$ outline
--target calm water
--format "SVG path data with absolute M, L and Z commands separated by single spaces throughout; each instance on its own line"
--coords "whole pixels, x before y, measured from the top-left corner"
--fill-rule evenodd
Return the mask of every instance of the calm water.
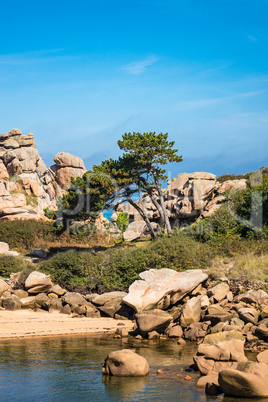
M 94 337 L 70 337 L 48 338 L 34 340 L 0 341 L 0 401 L 141 401 L 203 401 L 219 401 L 230 402 L 235 400 L 230 398 L 205 397 L 204 392 L 196 389 L 194 385 L 195 380 L 199 377 L 197 373 L 189 373 L 194 380 L 187 382 L 183 378 L 187 373 L 181 370 L 192 364 L 192 357 L 195 352 L 195 345 L 189 344 L 183 347 L 179 346 L 174 342 L 156 341 L 120 340 L 105 336 Z M 130 348 L 146 358 L 150 365 L 151 371 L 149 377 L 131 378 L 103 377 L 101 371 L 101 363 L 108 353 L 123 348 Z M 165 374 L 157 376 L 155 371 L 161 367 Z M 177 377 L 176 373 L 182 373 L 183 377 Z

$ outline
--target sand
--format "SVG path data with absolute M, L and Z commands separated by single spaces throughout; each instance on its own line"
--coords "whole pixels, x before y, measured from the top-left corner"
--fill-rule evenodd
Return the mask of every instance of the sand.
M 24 310 L 22 311 L 0 311 L 0 340 L 14 338 L 19 338 L 47 336 L 72 335 L 83 334 L 114 333 L 118 327 L 124 327 L 130 330 L 133 328 L 133 322 L 128 320 L 117 320 L 110 318 L 73 318 L 68 315 L 56 313 L 40 312 L 35 312 L 28 310 Z

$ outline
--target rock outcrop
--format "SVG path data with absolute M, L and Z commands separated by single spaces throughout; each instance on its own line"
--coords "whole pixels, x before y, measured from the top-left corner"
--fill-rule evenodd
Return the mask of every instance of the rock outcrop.
M 152 269 L 143 272 L 139 275 L 141 279 L 136 281 L 130 286 L 128 295 L 123 298 L 123 301 L 137 311 L 149 310 L 155 307 L 161 308 L 161 304 L 164 304 L 166 309 L 170 304 L 174 304 L 181 299 L 189 292 L 205 281 L 209 277 L 201 270 L 190 270 L 182 272 L 177 272 L 167 268 L 161 269 Z
M 230 180 L 220 183 L 216 181 L 216 176 L 210 173 L 202 172 L 195 172 L 193 173 L 181 173 L 176 178 L 172 178 L 168 184 L 167 188 L 163 192 L 166 208 L 172 228 L 177 227 L 182 228 L 194 222 L 199 218 L 211 216 L 223 203 L 227 201 L 226 192 L 240 190 L 246 188 L 246 179 L 234 180 Z M 125 235 L 125 239 L 130 241 L 146 234 L 146 225 L 138 222 L 143 220 L 135 208 L 129 204 L 125 203 L 117 206 L 117 211 L 126 212 L 130 215 L 130 225 Z M 158 226 L 155 230 L 159 230 L 160 217 L 159 213 L 148 195 L 144 193 L 141 199 L 137 203 L 144 211 L 150 221 Z
M 7 133 L 0 135 L 0 220 L 35 219 L 35 220 L 44 219 L 44 208 L 56 209 L 56 202 L 59 196 L 62 196 L 70 186 L 71 177 L 75 178 L 83 175 L 86 171 L 83 161 L 79 158 L 63 152 L 56 154 L 54 158 L 55 164 L 47 168 L 43 160 L 40 156 L 36 148 L 33 134 L 23 135 L 21 131 L 16 128 Z

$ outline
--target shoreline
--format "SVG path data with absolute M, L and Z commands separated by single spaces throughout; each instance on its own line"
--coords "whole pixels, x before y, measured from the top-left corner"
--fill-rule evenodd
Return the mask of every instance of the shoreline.
M 129 330 L 133 329 L 133 322 L 128 320 L 117 320 L 108 317 L 94 318 L 89 318 L 85 317 L 81 318 L 72 318 L 71 316 L 57 313 L 41 312 L 33 312 L 28 310 L 18 311 L 10 311 L 2 310 L 0 314 L 1 331 L 0 332 L 0 341 L 48 337 L 88 335 L 109 334 L 114 334 L 118 327 L 123 327 Z

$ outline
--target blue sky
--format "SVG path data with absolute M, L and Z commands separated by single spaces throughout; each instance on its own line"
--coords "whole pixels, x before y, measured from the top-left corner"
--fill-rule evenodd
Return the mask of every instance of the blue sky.
M 108 158 L 120 156 L 117 142 L 124 132 L 141 131 L 167 132 L 185 161 L 177 165 L 170 165 L 170 174 L 175 177 L 179 172 L 208 171 L 219 175 L 225 173 L 245 173 L 267 165 L 268 89 L 268 0 L 63 0 L 46 1 L 16 0 L 0 1 L 0 132 L 5 132 L 18 127 L 25 133 L 34 132 L 38 150 L 48 166 L 53 163 L 53 155 L 64 150 L 84 159 L 87 168 Z

